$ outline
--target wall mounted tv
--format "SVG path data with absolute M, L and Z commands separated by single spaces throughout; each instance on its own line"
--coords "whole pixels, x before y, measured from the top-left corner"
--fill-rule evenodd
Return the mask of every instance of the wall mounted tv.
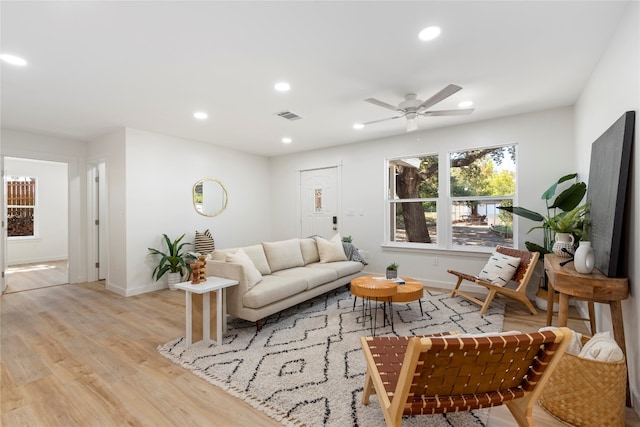
M 624 233 L 623 227 L 624 222 L 628 176 L 631 162 L 631 151 L 634 134 L 635 111 L 627 111 L 593 143 L 591 155 L 587 197 L 589 203 L 590 239 L 594 250 L 596 268 L 609 277 L 618 277 L 624 274 L 622 270 Z

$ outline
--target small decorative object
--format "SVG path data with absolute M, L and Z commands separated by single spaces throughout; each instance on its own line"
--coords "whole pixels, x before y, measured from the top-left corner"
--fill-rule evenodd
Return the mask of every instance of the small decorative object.
M 397 274 L 398 265 L 394 262 L 387 267 L 386 272 L 386 278 L 389 279 L 396 279 L 398 272 Z
M 207 280 L 206 277 L 206 256 L 204 255 L 198 255 L 198 260 L 201 265 L 200 274 L 200 281 L 203 282 Z
M 583 274 L 590 274 L 593 270 L 595 266 L 595 258 L 593 249 L 590 241 L 580 241 L 579 246 L 576 251 L 574 257 L 574 265 L 577 272 Z
M 199 262 L 195 262 L 190 264 L 190 265 L 192 272 L 192 278 L 191 283 L 193 284 L 197 284 L 201 283 L 201 272 L 202 264 Z
M 556 233 L 556 237 L 555 242 L 553 246 L 553 252 L 560 257 L 569 258 L 573 257 L 574 249 L 574 236 L 570 233 Z
M 349 236 L 345 236 L 342 238 L 342 242 L 348 243 L 352 243 L 352 237 L 350 234 Z
M 157 281 L 167 272 L 169 277 L 168 284 L 170 289 L 175 289 L 175 284 L 180 282 L 185 270 L 190 272 L 191 269 L 186 260 L 191 257 L 187 252 L 183 252 L 184 247 L 193 244 L 185 242 L 180 244 L 185 235 L 183 235 L 173 241 L 165 234 L 163 234 L 163 239 L 168 249 L 166 253 L 154 248 L 148 248 L 151 255 L 160 255 L 159 261 L 152 273 L 152 278 Z

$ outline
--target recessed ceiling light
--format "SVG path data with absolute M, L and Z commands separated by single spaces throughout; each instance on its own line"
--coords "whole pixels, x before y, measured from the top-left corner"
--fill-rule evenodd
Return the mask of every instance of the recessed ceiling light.
M 8 54 L 0 54 L 0 60 L 1 60 L 9 64 L 19 66 L 26 66 L 28 62 L 24 59 L 20 57 L 14 55 Z
M 364 124 L 360 123 L 356 123 L 353 125 L 353 129 L 354 129 L 358 130 L 364 128 Z
M 196 119 L 203 120 L 207 119 L 208 118 L 208 114 L 206 112 L 198 111 L 199 112 L 195 112 L 193 115 Z
M 440 27 L 435 26 L 431 26 L 425 28 L 421 30 L 418 36 L 420 40 L 425 41 L 429 41 L 434 39 L 440 35 L 441 31 Z
M 274 85 L 275 90 L 276 90 L 280 92 L 286 92 L 290 90 L 290 84 L 286 82 L 279 82 Z
M 288 144 L 292 143 L 292 139 L 288 137 L 284 137 L 283 139 L 282 137 L 282 143 L 287 144 Z
M 458 104 L 458 107 L 463 108 L 469 107 L 473 105 L 473 102 L 471 101 L 463 101 Z

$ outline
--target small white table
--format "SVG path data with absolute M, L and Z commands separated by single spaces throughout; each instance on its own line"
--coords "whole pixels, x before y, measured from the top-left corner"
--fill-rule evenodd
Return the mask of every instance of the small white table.
M 226 300 L 224 290 L 228 287 L 237 285 L 239 281 L 213 276 L 209 276 L 206 281 L 196 284 L 189 282 L 184 282 L 176 284 L 176 288 L 185 291 L 186 297 L 186 348 L 190 347 L 194 339 L 196 342 L 201 340 L 207 343 L 211 343 L 211 331 L 213 328 L 216 332 L 215 339 L 216 344 L 221 345 L 223 332 L 226 331 Z M 214 302 L 216 308 L 215 313 L 211 313 L 211 307 Z M 203 326 L 200 330 L 200 322 Z M 215 301 L 211 300 L 215 297 Z

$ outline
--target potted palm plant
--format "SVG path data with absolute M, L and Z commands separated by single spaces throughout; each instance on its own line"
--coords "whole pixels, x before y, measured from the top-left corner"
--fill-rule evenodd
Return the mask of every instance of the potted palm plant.
M 148 248 L 151 255 L 161 255 L 159 261 L 152 273 L 152 277 L 157 281 L 166 273 L 168 273 L 168 283 L 171 290 L 175 289 L 175 284 L 180 282 L 186 270 L 189 274 L 191 271 L 189 260 L 192 257 L 189 252 L 184 251 L 184 248 L 193 244 L 186 242 L 180 243 L 184 236 L 184 234 L 173 241 L 165 234 L 162 235 L 168 249 L 167 252 L 152 248 Z

